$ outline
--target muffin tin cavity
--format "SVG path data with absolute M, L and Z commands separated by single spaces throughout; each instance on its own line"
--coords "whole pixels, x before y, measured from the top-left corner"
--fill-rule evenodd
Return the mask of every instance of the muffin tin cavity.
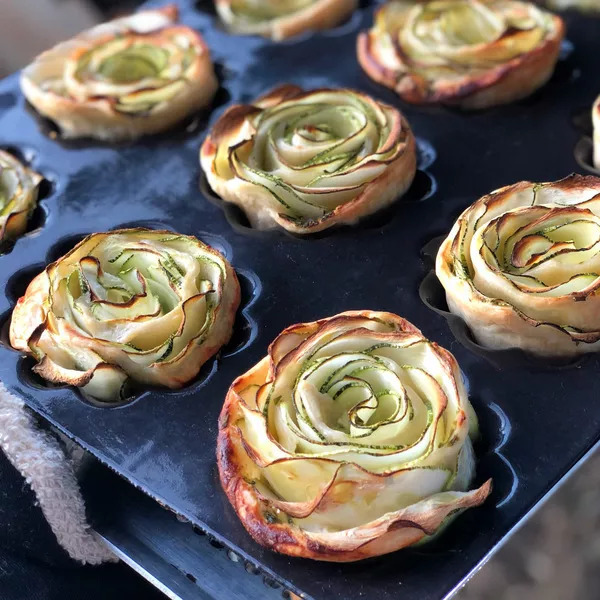
M 37 362 L 33 357 L 27 356 L 23 356 L 18 360 L 17 375 L 20 381 L 25 385 L 39 391 L 47 390 L 66 389 L 70 387 L 66 384 L 55 384 L 43 378 L 34 371 L 34 368 Z
M 430 199 L 437 191 L 437 183 L 435 179 L 429 172 L 418 169 L 410 187 L 401 198 L 387 207 L 363 218 L 355 225 L 350 226 L 346 225 L 333 227 L 321 232 L 304 235 L 299 235 L 284 231 L 280 228 L 265 230 L 259 230 L 252 227 L 249 222 L 247 217 L 242 209 L 236 205 L 226 202 L 211 189 L 204 174 L 200 175 L 199 188 L 203 197 L 222 209 L 228 222 L 236 232 L 257 236 L 288 237 L 309 241 L 335 235 L 337 231 L 347 233 L 351 230 L 357 230 L 380 229 L 402 213 L 402 205 L 409 202 L 419 202 Z
M 581 168 L 597 176 L 600 176 L 600 169 L 595 168 L 593 165 L 593 143 L 592 138 L 588 136 L 584 136 L 579 139 L 574 149 L 574 155 L 577 162 Z
M 418 170 L 425 171 L 437 160 L 437 153 L 431 142 L 424 138 L 417 136 L 416 138 L 417 160 L 417 166 Z
M 251 307 L 259 298 L 261 291 L 261 284 L 259 279 L 256 274 L 251 271 L 243 269 L 235 269 L 237 274 L 241 290 L 241 303 L 237 313 L 232 336 L 228 343 L 223 347 L 220 353 L 221 357 L 225 358 L 236 355 L 241 352 L 253 342 L 257 335 L 258 329 L 258 325 L 251 315 Z
M 512 427 L 508 417 L 501 406 L 492 401 L 483 404 L 475 398 L 473 402 L 478 412 L 480 427 L 480 440 L 475 446 L 478 458 L 478 465 L 477 478 L 491 477 L 495 483 L 490 500 L 498 509 L 511 500 L 515 493 L 519 484 L 518 477 L 514 468 L 503 453 L 503 449 L 510 439 Z M 487 445 L 491 443 L 491 448 Z
M 359 7 L 339 24 L 329 29 L 322 30 L 320 34 L 324 37 L 334 38 L 345 35 L 352 32 L 358 28 L 362 21 L 361 9 L 364 9 L 367 4 L 365 0 L 361 0 L 359 3 Z M 313 32 L 307 32 L 303 35 L 310 37 Z
M 11 349 L 9 332 L 11 315 L 12 311 L 8 311 L 7 313 L 0 315 L 0 344 L 6 348 Z

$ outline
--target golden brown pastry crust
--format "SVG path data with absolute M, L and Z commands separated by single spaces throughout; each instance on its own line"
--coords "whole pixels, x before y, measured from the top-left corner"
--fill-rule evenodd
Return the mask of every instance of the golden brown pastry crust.
M 220 253 L 190 236 L 181 236 L 170 231 L 150 230 L 137 228 L 90 235 L 33 279 L 13 310 L 10 328 L 10 344 L 16 349 L 33 355 L 39 361 L 34 370 L 47 380 L 81 387 L 94 398 L 107 401 L 119 400 L 124 382 L 129 378 L 148 384 L 179 388 L 195 377 L 203 364 L 229 340 L 240 299 L 239 283 L 232 267 Z
M 416 171 L 416 146 L 413 134 L 405 118 L 394 108 L 355 91 L 322 89 L 306 91 L 291 85 L 283 85 L 259 99 L 252 105 L 233 105 L 216 122 L 201 148 L 200 161 L 211 188 L 224 200 L 242 207 L 254 228 L 267 229 L 280 226 L 296 234 L 314 233 L 339 224 L 352 224 L 397 200 L 410 187 Z M 345 138 L 334 137 L 328 142 L 311 148 L 309 143 L 303 146 L 304 131 L 296 130 L 290 143 L 281 138 L 277 139 L 282 154 L 274 157 L 274 165 L 263 165 L 252 153 L 256 144 L 261 144 L 267 132 L 261 121 L 268 122 L 273 111 L 279 111 L 278 124 L 284 124 L 301 110 L 316 110 L 315 122 L 306 124 L 305 128 L 310 134 L 319 129 L 319 105 L 330 105 L 337 109 L 348 105 L 367 125 Z M 340 156 L 332 153 L 343 143 L 348 144 L 350 160 L 344 164 L 324 182 L 323 175 Z M 296 161 L 295 155 L 319 158 L 325 152 L 331 152 L 334 159 L 327 162 L 323 158 L 318 166 L 301 160 L 291 164 L 281 159 L 285 151 Z M 372 149 L 361 153 L 366 146 L 353 143 L 362 135 L 369 135 L 368 144 L 379 130 L 385 132 L 381 141 L 375 139 Z M 379 116 L 375 123 L 369 122 L 368 111 Z M 317 174 L 312 181 L 307 173 Z M 274 174 L 282 185 L 274 181 Z M 314 148 L 325 148 L 319 153 Z M 293 195 L 301 196 L 298 202 Z
M 219 419 L 217 459 L 223 489 L 246 529 L 258 543 L 281 553 L 326 561 L 347 562 L 388 553 L 415 543 L 437 532 L 451 513 L 482 504 L 491 491 L 491 480 L 472 492 L 467 492 L 474 468 L 469 431 L 476 429 L 476 420 L 464 391 L 458 366 L 450 353 L 423 338 L 419 330 L 403 319 L 389 313 L 366 311 L 350 311 L 330 318 L 289 327 L 269 346 L 269 355 L 232 384 Z M 336 336 L 345 343 L 369 344 L 373 341 L 404 347 L 402 359 L 411 360 L 411 348 L 426 355 L 431 377 L 437 382 L 429 390 L 433 406 L 434 451 L 416 458 L 404 469 L 397 449 L 367 457 L 341 442 L 325 437 L 312 445 L 321 449 L 321 455 L 307 448 L 293 451 L 280 430 L 280 422 L 271 407 L 283 406 L 294 410 L 285 388 L 287 380 L 295 381 L 296 391 L 306 384 L 302 375 L 311 369 L 311 356 L 328 360 L 319 350 Z M 434 472 L 442 464 L 452 464 L 459 474 L 447 492 L 433 485 L 425 494 L 406 497 L 412 492 L 397 478 Z M 446 434 L 453 441 L 451 445 L 439 444 L 437 422 L 445 412 L 444 423 L 455 425 Z M 315 425 L 315 413 L 310 408 L 311 425 L 326 431 L 326 418 Z M 387 495 L 386 502 L 367 515 L 376 496 L 380 500 Z M 378 468 L 373 461 L 390 461 L 387 468 Z M 318 394 L 306 386 L 301 394 Z M 330 436 L 342 436 L 339 430 L 330 430 Z M 342 392 L 337 392 L 337 402 L 344 402 Z M 326 402 L 322 399 L 318 403 L 324 411 Z M 419 369 L 419 359 L 415 357 L 414 368 Z M 410 418 L 420 419 L 415 403 L 416 412 Z M 410 370 L 410 366 L 402 365 L 399 370 Z M 295 396 L 296 410 L 300 400 Z
M 169 5 L 160 9 L 143 11 L 99 25 L 55 46 L 40 55 L 22 71 L 20 83 L 25 97 L 42 115 L 53 120 L 66 138 L 89 137 L 110 141 L 134 139 L 143 135 L 158 133 L 171 127 L 190 114 L 207 106 L 213 98 L 218 86 L 208 48 L 199 34 L 190 28 L 176 24 L 178 13 L 176 5 Z M 81 59 L 91 50 L 118 38 L 153 44 L 158 47 L 175 42 L 194 49 L 195 55 L 186 68 L 182 68 L 181 78 L 169 80 L 170 92 L 160 101 L 137 113 L 129 112 L 119 104 L 124 97 L 136 98 L 131 92 L 145 93 L 154 88 L 162 95 L 168 86 L 149 79 L 141 79 L 137 82 L 106 83 L 104 92 L 98 93 L 88 85 L 97 86 L 103 82 L 80 80 L 77 74 Z
M 288 14 L 267 19 L 257 22 L 244 21 L 244 19 L 237 17 L 232 9 L 232 0 L 215 0 L 215 6 L 221 18 L 234 33 L 247 34 L 254 34 L 280 41 L 307 31 L 324 30 L 335 26 L 340 23 L 357 8 L 358 0 L 315 0 L 309 5 L 299 10 L 293 10 Z
M 565 24 L 559 16 L 551 15 L 551 25 L 540 43 L 533 48 L 508 60 L 490 61 L 486 67 L 469 68 L 467 63 L 455 65 L 450 61 L 445 66 L 448 76 L 432 73 L 428 75 L 427 70 L 404 51 L 401 41 L 391 39 L 399 34 L 394 30 L 384 35 L 376 25 L 369 31 L 361 33 L 357 40 L 357 55 L 362 67 L 372 79 L 394 90 L 403 100 L 415 104 L 443 104 L 456 106 L 468 110 L 480 109 L 512 102 L 530 95 L 547 81 L 553 73 L 565 32 Z M 493 54 L 493 45 L 500 42 L 502 38 L 490 44 L 482 45 L 482 52 Z M 480 4 L 493 6 L 496 0 L 479 0 Z M 379 9 L 383 14 L 387 9 L 385 5 Z M 384 47 L 381 39 L 388 36 Z M 413 6 L 404 10 L 419 10 Z M 514 2 L 514 4 L 528 5 L 528 3 Z M 380 17 L 382 22 L 386 21 L 385 17 Z M 505 35 L 517 35 L 509 32 Z M 478 55 L 474 52 L 474 61 Z
M 445 289 L 450 310 L 464 319 L 480 344 L 493 348 L 519 348 L 538 355 L 555 357 L 576 355 L 600 350 L 600 309 L 597 292 L 600 287 L 600 279 L 592 275 L 599 267 L 600 255 L 596 256 L 596 244 L 584 237 L 597 228 L 600 235 L 600 178 L 575 175 L 554 183 L 538 184 L 523 182 L 500 189 L 478 200 L 460 216 L 438 252 L 435 272 Z M 495 238 L 494 227 L 501 226 L 502 239 L 513 223 L 521 227 L 508 241 L 509 246 L 499 246 L 488 252 L 483 242 Z M 571 242 L 555 238 L 562 230 L 567 237 L 575 236 Z M 581 228 L 579 235 L 572 225 L 573 221 Z M 571 287 L 556 289 L 569 282 Z

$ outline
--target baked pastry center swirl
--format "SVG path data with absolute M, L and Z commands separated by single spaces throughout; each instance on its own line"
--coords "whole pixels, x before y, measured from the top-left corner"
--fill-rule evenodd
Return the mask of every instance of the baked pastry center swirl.
M 393 551 L 434 534 L 454 511 L 481 504 L 490 491 L 489 481 L 476 491 L 468 492 L 476 468 L 471 438 L 477 433 L 477 421 L 462 384 L 460 372 L 452 355 L 427 340 L 413 325 L 390 313 L 358 311 L 288 328 L 270 345 L 269 356 L 232 384 L 221 415 L 218 448 L 219 468 L 224 489 L 247 529 L 257 541 L 283 553 L 325 560 L 349 561 Z
M 110 38 L 105 41 L 101 41 L 93 48 L 80 54 L 76 61 L 69 62 L 65 74 L 65 91 L 71 96 L 82 101 L 97 96 L 113 97 L 115 101 L 115 109 L 121 112 L 140 113 L 147 111 L 160 102 L 167 101 L 185 86 L 184 74 L 195 58 L 196 50 L 184 33 L 179 32 L 171 35 L 162 33 Z

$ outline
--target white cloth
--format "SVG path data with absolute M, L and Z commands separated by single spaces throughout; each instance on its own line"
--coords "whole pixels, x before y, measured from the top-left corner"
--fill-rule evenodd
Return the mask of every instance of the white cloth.
M 47 433 L 37 428 L 31 416 L 25 408 L 23 401 L 8 391 L 0 381 L 0 447 L 14 467 L 20 472 L 35 494 L 44 515 L 59 543 L 73 559 L 82 563 L 95 565 L 105 562 L 118 560 L 95 532 L 91 529 L 86 520 L 84 502 L 71 464 L 56 440 Z

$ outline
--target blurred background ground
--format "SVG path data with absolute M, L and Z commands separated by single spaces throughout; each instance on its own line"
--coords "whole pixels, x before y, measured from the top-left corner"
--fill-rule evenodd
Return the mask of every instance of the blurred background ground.
M 600 455 L 596 455 L 574 476 L 561 489 L 458 594 L 458 600 L 600 600 L 600 473 Z M 22 67 L 39 52 L 95 23 L 129 11 L 140 3 L 135 0 L 0 0 L 0 78 Z M 155 597 L 148 587 L 140 582 L 138 590 L 147 598 Z
M 141 2 L 137 0 L 0 0 L 0 77 L 4 77 L 26 65 L 36 55 L 60 41 L 64 40 L 97 23 L 133 11 Z
M 457 596 L 457 600 L 599 600 L 600 593 L 600 454 L 596 454 L 570 479 L 562 487 L 538 512 L 482 569 Z

